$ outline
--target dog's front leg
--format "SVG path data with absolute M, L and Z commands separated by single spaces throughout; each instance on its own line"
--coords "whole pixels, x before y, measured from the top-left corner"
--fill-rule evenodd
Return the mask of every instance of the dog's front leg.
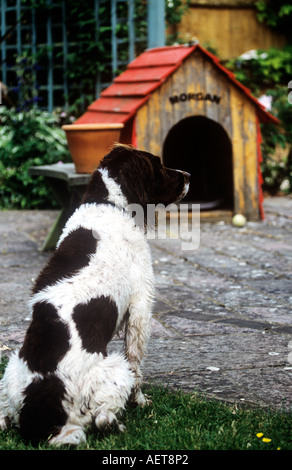
M 151 319 L 152 297 L 148 301 L 144 299 L 136 300 L 130 305 L 128 313 L 129 313 L 126 324 L 125 339 L 125 347 L 126 357 L 129 362 L 131 368 L 135 375 L 135 382 L 131 396 L 131 401 L 143 406 L 150 402 L 144 395 L 141 390 L 142 380 L 142 374 L 140 368 L 141 361 L 145 355 L 146 349 L 151 327 L 150 323 Z

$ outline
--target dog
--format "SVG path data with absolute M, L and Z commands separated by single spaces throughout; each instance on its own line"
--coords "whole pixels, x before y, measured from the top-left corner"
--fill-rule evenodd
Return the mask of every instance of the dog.
M 86 441 L 86 428 L 93 424 L 99 431 L 116 425 L 122 431 L 124 426 L 117 420 L 129 401 L 144 406 L 148 401 L 141 391 L 142 377 L 140 365 L 145 353 L 150 331 L 150 324 L 154 294 L 154 281 L 150 250 L 145 234 L 145 228 L 137 225 L 127 208 L 131 204 L 139 204 L 145 212 L 148 204 L 168 204 L 179 201 L 186 195 L 191 177 L 187 172 L 167 168 L 162 165 L 160 158 L 130 146 L 116 144 L 103 159 L 92 175 L 80 205 L 66 223 L 55 250 L 36 280 L 30 298 L 30 309 L 32 317 L 22 347 L 11 356 L 0 384 L 0 426 L 3 430 L 10 424 L 20 428 L 23 438 L 33 443 L 45 440 L 54 445 L 72 444 L 77 445 Z M 120 329 L 124 329 L 124 352 L 107 354 L 107 344 Z

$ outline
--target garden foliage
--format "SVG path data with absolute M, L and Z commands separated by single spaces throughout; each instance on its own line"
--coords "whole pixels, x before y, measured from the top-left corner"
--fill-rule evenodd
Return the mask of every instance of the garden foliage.
M 80 0 L 71 0 L 70 8 L 66 8 L 67 28 L 67 42 L 73 41 L 76 45 L 64 58 L 62 49 L 54 57 L 54 63 L 67 64 L 66 72 L 70 84 L 69 95 L 65 97 L 68 104 L 66 111 L 51 115 L 37 108 L 42 106 L 38 77 L 46 63 L 49 50 L 45 44 L 38 46 L 35 54 L 26 49 L 16 56 L 12 67 L 16 80 L 14 86 L 10 87 L 9 94 L 14 107 L 10 109 L 0 106 L 0 208 L 18 208 L 25 209 L 54 207 L 56 203 L 42 177 L 30 176 L 28 170 L 30 166 L 42 165 L 64 161 L 71 161 L 64 132 L 60 128 L 60 124 L 72 122 L 73 114 L 76 118 L 88 104 L 94 100 L 97 74 L 102 74 L 104 82 L 112 80 L 111 57 L 111 43 L 112 39 L 111 22 L 111 2 L 101 2 L 98 10 L 99 26 L 97 30 L 93 2 L 80 2 Z M 134 4 L 134 23 L 136 42 L 136 54 L 140 53 L 146 48 L 147 28 L 147 2 L 136 0 Z M 119 53 L 119 64 L 128 60 L 128 41 L 127 2 L 117 2 L 117 13 L 120 20 L 116 27 L 115 34 L 120 42 Z M 52 4 L 44 0 L 22 0 L 22 5 L 25 7 L 21 21 L 29 22 L 32 7 L 43 22 L 47 16 L 54 13 Z M 166 20 L 168 24 L 177 24 L 186 8 L 184 0 L 165 0 L 166 10 Z M 55 0 L 54 6 L 61 5 L 66 2 Z M 122 68 L 114 72 L 120 74 Z
M 22 209 L 35 208 L 49 208 L 54 207 L 54 199 L 42 177 L 29 176 L 28 168 L 32 166 L 55 163 L 59 161 L 71 161 L 64 131 L 58 125 L 58 117 L 33 107 L 28 111 L 18 111 L 1 107 L 0 112 L 0 208 L 18 208 Z
M 285 193 L 292 193 L 292 187 L 292 105 L 287 98 L 290 90 L 288 86 L 292 76 L 292 44 L 288 44 L 281 49 L 273 48 L 266 50 L 257 50 L 249 51 L 241 56 L 228 62 L 227 65 L 235 74 L 237 79 L 251 90 L 254 95 L 266 106 L 268 110 L 279 119 L 281 125 L 267 124 L 262 124 L 261 127 L 263 139 L 262 148 L 263 161 L 262 166 L 262 171 L 264 182 L 264 189 L 272 194 L 277 194 L 279 190 Z M 284 157 L 276 157 L 275 154 L 279 154 L 279 148 L 286 149 L 283 153 Z

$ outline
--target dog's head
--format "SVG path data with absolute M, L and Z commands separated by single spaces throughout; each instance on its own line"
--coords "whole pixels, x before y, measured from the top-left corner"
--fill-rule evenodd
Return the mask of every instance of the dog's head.
M 190 174 L 186 172 L 167 168 L 163 166 L 159 157 L 155 156 L 150 153 L 124 145 L 115 145 L 109 154 L 105 156 L 99 166 L 100 169 L 107 169 L 109 177 L 113 178 L 120 186 L 123 193 L 129 204 L 138 204 L 145 208 L 147 204 L 162 204 L 167 205 L 181 200 L 187 193 L 189 186 Z

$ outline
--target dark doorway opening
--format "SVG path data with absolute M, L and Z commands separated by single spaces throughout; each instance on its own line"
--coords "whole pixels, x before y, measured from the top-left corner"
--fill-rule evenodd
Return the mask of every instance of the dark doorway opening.
M 165 140 L 163 148 L 163 162 L 165 166 L 182 170 L 187 171 L 191 174 L 191 182 L 189 191 L 183 202 L 197 203 L 201 205 L 201 210 L 206 210 L 218 208 L 227 209 L 233 209 L 233 176 L 232 153 L 232 145 L 228 135 L 223 127 L 216 122 L 203 116 L 194 116 L 183 119 L 171 128 Z

